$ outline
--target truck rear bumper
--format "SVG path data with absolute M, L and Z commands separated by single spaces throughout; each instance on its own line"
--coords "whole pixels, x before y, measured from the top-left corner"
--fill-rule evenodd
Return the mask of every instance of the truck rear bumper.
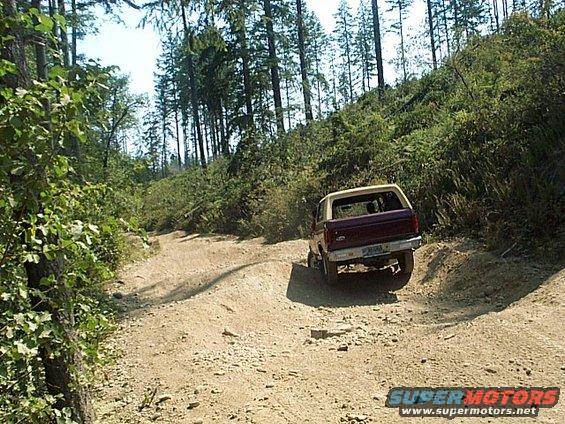
M 370 245 L 333 251 L 328 253 L 328 259 L 332 262 L 341 262 L 352 261 L 356 259 L 362 259 L 375 258 L 381 256 L 385 256 L 397 252 L 419 249 L 422 243 L 422 237 L 414 237 L 414 238 Z

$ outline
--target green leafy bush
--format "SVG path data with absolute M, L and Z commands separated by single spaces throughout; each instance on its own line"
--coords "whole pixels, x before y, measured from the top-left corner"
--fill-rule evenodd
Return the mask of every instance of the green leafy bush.
M 84 105 L 89 96 L 96 96 L 99 86 L 96 77 L 89 75 L 84 79 L 75 78 L 76 87 L 69 84 L 64 70 L 54 67 L 48 82 L 35 81 L 17 88 L 0 87 L 0 231 L 0 423 L 72 422 L 73 412 L 60 404 L 66 384 L 62 380 L 48 386 L 47 364 L 59 364 L 68 371 L 74 390 L 87 384 L 91 368 L 100 360 L 99 341 L 112 330 L 111 314 L 106 305 L 100 288 L 120 259 L 122 243 L 121 234 L 126 228 L 121 221 L 111 217 L 120 203 L 106 186 L 86 183 L 73 168 L 73 163 L 64 153 L 69 137 L 83 142 L 87 123 Z M 14 73 L 13 63 L 0 60 L 0 75 Z M 30 13 L 41 17 L 43 23 L 50 20 L 33 8 Z M 0 48 L 4 48 L 7 37 L 0 40 Z

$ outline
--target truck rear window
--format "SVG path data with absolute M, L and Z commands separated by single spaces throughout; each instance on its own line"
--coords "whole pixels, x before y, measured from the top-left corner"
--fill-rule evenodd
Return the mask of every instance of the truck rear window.
M 404 207 L 395 192 L 390 191 L 386 192 L 376 193 L 357 196 L 334 200 L 332 203 L 332 219 L 339 219 L 363 216 L 378 213 L 404 209 Z

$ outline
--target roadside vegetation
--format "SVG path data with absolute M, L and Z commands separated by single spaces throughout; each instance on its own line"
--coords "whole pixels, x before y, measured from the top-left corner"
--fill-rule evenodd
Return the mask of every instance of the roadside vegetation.
M 507 247 L 515 243 L 525 246 L 556 242 L 555 230 L 562 226 L 564 173 L 564 100 L 565 14 L 558 13 L 550 20 L 534 20 L 523 14 L 512 14 L 500 34 L 475 38 L 438 69 L 389 91 L 380 100 L 377 91 L 365 94 L 357 102 L 334 113 L 328 118 L 296 129 L 272 141 L 253 138 L 239 149 L 232 160 L 220 159 L 211 164 L 205 173 L 196 167 L 151 184 L 143 197 L 141 221 L 148 229 L 162 231 L 177 229 L 206 232 L 227 232 L 247 236 L 265 236 L 270 242 L 306 236 L 310 221 L 309 212 L 323 195 L 331 191 L 379 182 L 397 182 L 408 194 L 420 215 L 424 230 L 439 235 L 466 234 L 484 239 L 492 247 Z
M 69 49 L 68 39 L 64 48 L 58 37 L 66 36 L 64 15 L 47 16 L 35 7 L 20 7 L 22 2 L 7 0 L 0 7 L 0 423 L 93 423 L 95 414 L 90 401 L 89 384 L 94 371 L 105 359 L 101 343 L 114 327 L 112 305 L 104 291 L 104 285 L 123 261 L 128 248 L 125 233 L 138 230 L 134 220 L 135 197 L 131 195 L 137 176 L 133 160 L 115 151 L 112 129 L 118 119 L 133 122 L 133 108 L 122 114 L 123 105 L 133 100 L 124 95 L 123 80 L 116 78 L 114 70 L 93 64 L 79 66 L 75 49 Z

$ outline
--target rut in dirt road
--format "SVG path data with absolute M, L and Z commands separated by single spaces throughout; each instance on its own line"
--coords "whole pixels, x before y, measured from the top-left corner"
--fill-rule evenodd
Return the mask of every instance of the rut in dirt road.
M 114 289 L 124 295 L 117 302 L 122 311 L 118 330 L 108 344 L 116 353 L 116 362 L 106 368 L 96 390 L 98 415 L 100 423 L 145 422 L 182 423 L 234 422 L 271 423 L 408 422 L 398 416 L 398 411 L 383 407 L 387 392 L 394 386 L 563 386 L 565 354 L 561 326 L 565 317 L 562 296 L 565 272 L 517 259 L 505 259 L 480 251 L 475 244 L 465 241 L 428 245 L 418 251 L 415 273 L 405 287 L 395 290 L 398 281 L 388 272 L 352 273 L 342 276 L 336 288 L 324 285 L 316 270 L 306 268 L 307 241 L 292 241 L 269 246 L 260 240 L 241 241 L 231 237 L 210 237 L 177 233 L 157 237 L 161 249 L 154 257 L 126 267 Z M 561 405 L 541 412 L 537 422 L 562 422 L 565 416 Z

